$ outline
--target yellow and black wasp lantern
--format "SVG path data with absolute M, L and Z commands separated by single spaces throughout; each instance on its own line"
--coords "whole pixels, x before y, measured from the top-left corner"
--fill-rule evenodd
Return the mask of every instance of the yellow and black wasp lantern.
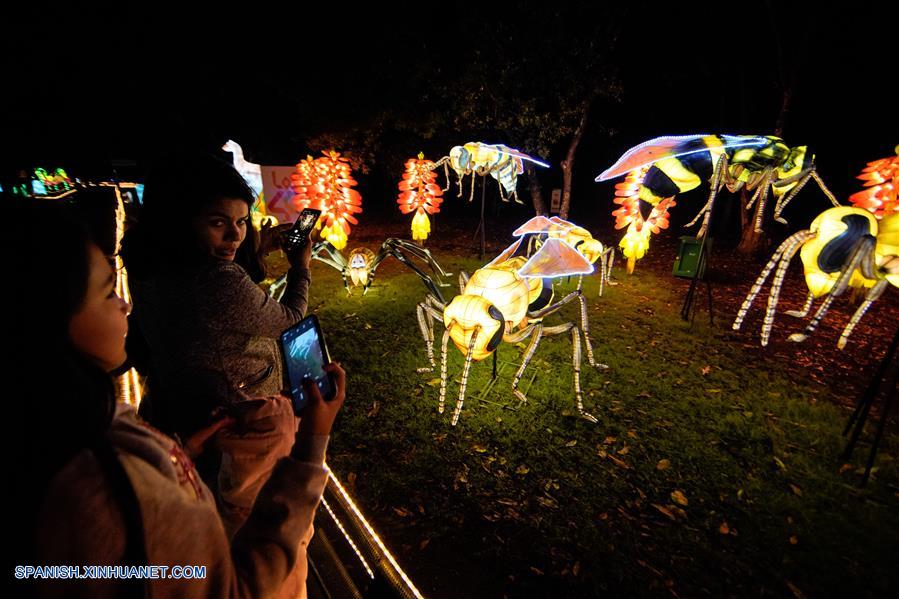
M 787 311 L 788 316 L 807 317 L 815 298 L 826 297 L 804 331 L 790 336 L 791 341 L 802 342 L 815 330 L 834 300 L 848 288 L 868 288 L 865 298 L 844 329 L 838 341 L 838 348 L 844 348 L 852 331 L 874 301 L 879 298 L 889 285 L 899 286 L 899 214 L 885 218 L 879 222 L 869 211 L 855 207 L 839 207 L 826 210 L 815 218 L 808 230 L 797 232 L 782 243 L 764 268 L 747 295 L 733 324 L 733 330 L 739 330 L 752 304 L 771 272 L 776 269 L 761 330 L 761 342 L 763 346 L 768 344 L 783 280 L 792 258 L 799 251 L 808 292 L 804 306 L 799 310 Z
M 776 199 L 773 217 L 777 222 L 786 223 L 780 215 L 792 199 L 812 178 L 835 207 L 840 205 L 816 172 L 814 158 L 805 146 L 789 147 L 779 138 L 771 136 L 720 135 L 659 136 L 630 149 L 612 166 L 597 177 L 598 182 L 629 175 L 625 183 L 617 185 L 615 203 L 621 206 L 612 213 L 616 218 L 616 229 L 628 228 L 620 244 L 632 271 L 634 262 L 645 255 L 651 234 L 668 227 L 668 208 L 674 206 L 673 197 L 697 187 L 704 181 L 710 181 L 709 197 L 705 205 L 687 226 L 691 226 L 703 218 L 697 237 L 703 237 L 707 229 L 713 203 L 723 185 L 732 193 L 742 189 L 754 192 L 746 207 L 759 203 L 754 229 L 761 231 L 764 209 L 769 191 Z M 641 203 L 649 204 L 652 208 L 648 217 L 644 218 Z
M 585 341 L 589 363 L 596 367 L 606 367 L 595 362 L 589 334 L 586 301 L 580 287 L 553 304 L 552 278 L 592 273 L 594 267 L 587 258 L 563 239 L 546 236 L 548 225 L 559 226 L 546 219 L 536 222 L 532 219 L 519 239 L 492 261 L 468 277 L 460 275 L 460 294 L 446 305 L 430 294 L 419 304 L 417 312 L 418 320 L 426 346 L 430 366 L 418 370 L 431 371 L 436 366 L 434 358 L 434 322 L 442 322 L 445 327 L 442 343 L 441 384 L 438 411 L 444 412 L 447 377 L 447 347 L 450 338 L 465 357 L 459 395 L 452 419 L 453 426 L 457 423 L 463 405 L 471 362 L 485 359 L 496 350 L 501 341 L 516 343 L 531 339 L 512 384 L 513 393 L 522 401 L 528 400 L 517 385 L 543 337 L 569 333 L 573 344 L 574 384 L 577 408 L 580 415 L 595 423 L 595 418 L 584 410 L 580 384 L 581 336 Z M 561 310 L 565 305 L 576 299 L 580 306 L 580 323 L 568 322 L 552 326 L 545 326 L 544 318 Z M 542 239 L 533 239 L 538 234 Z

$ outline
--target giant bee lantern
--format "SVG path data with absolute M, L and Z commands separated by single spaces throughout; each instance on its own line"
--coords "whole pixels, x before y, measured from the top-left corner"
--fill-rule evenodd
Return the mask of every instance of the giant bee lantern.
M 590 274 L 593 270 L 592 262 L 565 239 L 576 239 L 581 233 L 572 229 L 576 226 L 559 219 L 555 221 L 544 217 L 535 217 L 514 232 L 519 239 L 489 263 L 469 276 L 460 274 L 460 294 L 447 304 L 430 294 L 419 304 L 417 314 L 430 365 L 419 369 L 420 372 L 432 371 L 436 366 L 434 355 L 434 323 L 441 322 L 445 328 L 441 346 L 441 380 L 438 411 L 444 413 L 447 378 L 447 349 L 450 338 L 465 358 L 459 394 L 451 423 L 456 426 L 463 406 L 471 362 L 485 359 L 496 351 L 501 342 L 516 343 L 530 339 L 525 355 L 513 379 L 512 392 L 524 403 L 528 399 L 517 386 L 543 337 L 566 334 L 572 338 L 572 360 L 574 371 L 574 387 L 577 411 L 585 419 L 596 423 L 596 418 L 584 409 L 580 378 L 582 339 L 586 346 L 588 360 L 591 366 L 606 368 L 595 362 L 589 332 L 586 302 L 579 283 L 578 288 L 557 302 L 553 302 L 553 279 L 565 276 Z M 573 300 L 580 304 L 580 321 L 549 325 L 543 319 L 556 313 Z M 580 244 L 596 259 L 603 257 L 603 250 L 592 244 L 585 246 L 586 239 L 580 239 Z
M 754 192 L 746 208 L 759 201 L 755 230 L 761 231 L 764 207 L 770 190 L 776 200 L 773 217 L 778 222 L 785 223 L 780 214 L 809 180 L 813 179 L 835 207 L 840 205 L 816 172 L 813 156 L 805 146 L 789 147 L 780 139 L 772 136 L 720 135 L 660 136 L 631 148 L 612 166 L 597 177 L 597 182 L 627 175 L 626 181 L 617 185 L 614 202 L 621 206 L 612 213 L 616 218 L 615 229 L 628 228 L 619 245 L 628 261 L 628 273 L 632 272 L 636 261 L 643 257 L 649 246 L 650 235 L 668 227 L 668 209 L 675 205 L 675 196 L 698 187 L 705 179 L 710 182 L 709 196 L 705 205 L 687 226 L 691 226 L 704 217 L 697 237 L 703 237 L 707 229 L 713 203 L 723 185 L 732 193 L 744 188 Z M 644 218 L 642 204 L 648 204 L 652 207 L 648 217 Z

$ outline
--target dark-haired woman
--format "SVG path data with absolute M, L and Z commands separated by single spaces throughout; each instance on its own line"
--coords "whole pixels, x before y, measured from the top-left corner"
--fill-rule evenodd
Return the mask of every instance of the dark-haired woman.
M 283 389 L 282 365 L 278 344 L 278 335 L 305 316 L 310 278 L 311 245 L 307 243 L 288 255 L 289 265 L 286 290 L 279 304 L 256 285 L 265 276 L 257 252 L 259 243 L 249 215 L 255 199 L 247 184 L 232 166 L 213 156 L 200 156 L 170 162 L 152 172 L 147 181 L 139 224 L 125 235 L 123 255 L 129 274 L 134 311 L 131 319 L 148 348 L 148 401 L 141 414 L 166 433 L 187 436 L 205 425 L 216 408 L 237 404 L 248 396 L 271 395 Z
M 242 528 L 229 542 L 208 487 L 200 480 L 184 447 L 145 423 L 127 405 L 115 403 L 110 372 L 124 362 L 128 307 L 114 292 L 115 277 L 107 259 L 79 226 L 60 217 L 55 209 L 15 208 L 15 216 L 27 225 L 13 228 L 2 239 L 3 253 L 25 257 L 12 263 L 9 275 L 19 282 L 38 276 L 53 282 L 52 288 L 22 303 L 14 318 L 4 321 L 4 339 L 17 349 L 17 359 L 3 364 L 4 382 L 13 392 L 8 403 L 12 446 L 7 468 L 12 471 L 12 505 L 7 507 L 12 530 L 6 541 L 14 583 L 13 596 L 116 596 L 251 597 L 271 596 L 281 591 L 295 567 L 328 475 L 323 465 L 327 437 L 344 397 L 345 377 L 338 365 L 330 367 L 338 388 L 336 400 L 324 403 L 314 387 L 306 388 L 312 400 L 297 433 L 290 457 L 280 458 Z M 175 566 L 205 566 L 202 577 L 187 580 L 164 576 L 134 579 L 84 577 L 90 566 L 142 566 L 165 566 L 170 576 Z M 27 567 L 74 566 L 83 577 L 51 579 L 30 575 Z M 295 421 L 287 398 L 275 398 L 269 417 L 292 429 Z M 207 437 L 218 424 L 201 429 L 199 437 Z

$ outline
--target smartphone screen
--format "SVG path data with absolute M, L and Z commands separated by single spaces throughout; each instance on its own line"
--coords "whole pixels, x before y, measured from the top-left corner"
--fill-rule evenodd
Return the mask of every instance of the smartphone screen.
M 295 413 L 299 414 L 309 401 L 302 384 L 304 379 L 311 378 L 325 400 L 334 398 L 335 390 L 331 379 L 322 367 L 331 361 L 316 316 L 310 315 L 286 331 L 281 336 L 281 344 L 285 362 L 288 382 Z
M 297 218 L 293 226 L 285 235 L 285 242 L 288 247 L 293 247 L 301 243 L 306 240 L 318 219 L 321 214 L 320 210 L 309 208 L 305 208 Z

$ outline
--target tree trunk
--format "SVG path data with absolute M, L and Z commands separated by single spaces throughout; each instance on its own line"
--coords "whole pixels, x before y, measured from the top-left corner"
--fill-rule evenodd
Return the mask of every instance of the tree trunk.
M 570 201 L 573 163 L 576 150 L 583 135 L 585 130 L 591 104 L 591 100 L 587 100 L 584 104 L 582 114 L 580 120 L 571 140 L 567 154 L 566 159 L 561 162 L 561 166 L 563 174 L 563 184 L 561 200 L 561 204 L 559 216 L 563 219 L 567 219 L 570 207 Z
M 526 164 L 525 169 L 528 180 L 529 188 L 535 214 L 544 216 L 548 215 L 545 205 L 540 184 L 537 176 L 535 167 L 528 161 Z
M 744 187 L 741 191 L 740 205 L 741 225 L 741 239 L 736 251 L 744 255 L 754 255 L 767 246 L 767 237 L 764 232 L 755 232 L 755 223 L 761 206 L 760 202 L 756 202 L 754 209 L 747 209 L 746 206 L 751 196 Z

